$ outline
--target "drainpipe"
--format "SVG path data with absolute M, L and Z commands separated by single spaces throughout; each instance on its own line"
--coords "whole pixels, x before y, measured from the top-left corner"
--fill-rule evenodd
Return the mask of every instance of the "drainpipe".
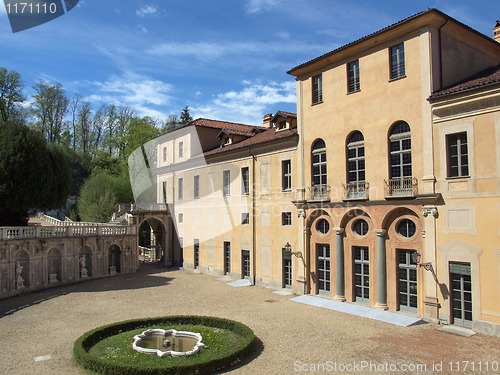
M 252 273 L 252 279 L 253 285 L 255 285 L 256 273 L 256 218 L 255 211 L 256 213 L 255 206 L 255 170 L 256 156 L 252 154 L 250 146 L 248 148 L 248 152 L 252 158 L 252 188 L 251 186 L 252 194 L 252 206 L 251 210 L 252 220 Z

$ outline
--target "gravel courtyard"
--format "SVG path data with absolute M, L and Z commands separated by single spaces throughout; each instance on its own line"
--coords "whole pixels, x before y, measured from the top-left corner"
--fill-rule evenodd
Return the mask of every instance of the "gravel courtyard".
M 72 350 L 74 341 L 85 332 L 99 326 L 126 319 L 179 314 L 211 315 L 240 321 L 253 329 L 259 341 L 259 349 L 251 358 L 225 372 L 232 374 L 359 373 L 425 373 L 429 374 L 482 373 L 498 373 L 492 369 L 500 364 L 500 339 L 479 335 L 468 338 L 438 331 L 436 325 L 429 324 L 403 327 L 289 301 L 293 296 L 276 295 L 272 290 L 256 287 L 232 287 L 212 276 L 181 270 L 156 267 L 144 267 L 134 274 L 127 274 L 70 285 L 0 301 L 0 341 L 3 345 L 0 369 L 0 374 L 38 374 L 49 375 L 88 374 L 72 362 Z

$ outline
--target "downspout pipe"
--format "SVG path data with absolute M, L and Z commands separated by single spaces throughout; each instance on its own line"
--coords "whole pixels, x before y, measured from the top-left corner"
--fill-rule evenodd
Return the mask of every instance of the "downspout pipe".
M 251 186 L 252 196 L 252 206 L 251 210 L 252 222 L 252 284 L 255 285 L 256 275 L 256 217 L 255 212 L 256 214 L 255 199 L 255 170 L 256 156 L 251 152 L 251 148 L 248 146 L 248 152 L 252 159 L 252 176 L 251 180 L 252 182 Z

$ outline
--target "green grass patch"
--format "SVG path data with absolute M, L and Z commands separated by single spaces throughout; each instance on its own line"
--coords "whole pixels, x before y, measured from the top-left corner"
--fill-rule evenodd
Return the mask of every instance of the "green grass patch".
M 255 337 L 252 330 L 243 324 L 230 320 L 211 317 L 193 316 L 168 316 L 164 317 L 134 320 L 121 322 L 101 327 L 86 333 L 75 342 L 74 355 L 75 361 L 85 368 L 103 374 L 140 374 L 154 375 L 161 374 L 203 374 L 227 367 L 237 362 L 251 353 L 254 349 L 254 343 Z M 135 351 L 132 347 L 134 336 L 148 329 L 173 329 L 201 333 L 202 341 L 207 347 L 202 349 L 195 355 L 187 357 L 158 356 Z

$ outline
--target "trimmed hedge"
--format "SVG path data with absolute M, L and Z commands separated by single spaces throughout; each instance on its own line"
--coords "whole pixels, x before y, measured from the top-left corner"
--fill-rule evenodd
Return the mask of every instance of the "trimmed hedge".
M 231 365 L 246 357 L 255 350 L 255 336 L 252 330 L 244 324 L 234 321 L 221 318 L 202 316 L 166 316 L 161 317 L 130 320 L 99 327 L 86 333 L 76 340 L 73 352 L 75 361 L 86 369 L 109 375 L 149 375 L 172 374 L 180 375 L 189 374 L 205 374 Z M 138 366 L 115 363 L 89 354 L 90 349 L 97 343 L 103 339 L 124 332 L 140 328 L 148 328 L 159 325 L 200 325 L 228 330 L 242 337 L 242 341 L 226 352 L 208 359 L 200 359 L 195 356 L 188 357 L 193 360 L 162 366 L 150 366 L 142 365 Z

